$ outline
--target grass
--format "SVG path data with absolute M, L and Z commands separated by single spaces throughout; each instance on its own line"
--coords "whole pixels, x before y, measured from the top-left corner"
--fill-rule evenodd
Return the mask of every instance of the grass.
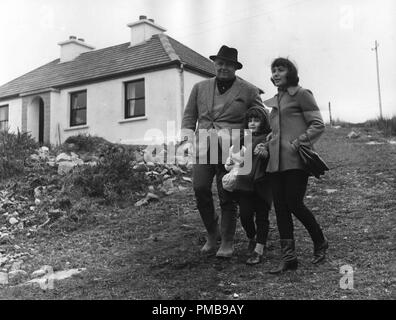
M 199 250 L 203 243 L 205 232 L 197 210 L 191 185 L 187 191 L 164 198 L 145 207 L 128 206 L 124 208 L 104 207 L 92 213 L 88 223 L 82 224 L 76 231 L 66 233 L 47 230 L 32 239 L 20 236 L 13 241 L 23 248 L 36 250 L 34 257 L 25 262 L 25 269 L 30 272 L 45 264 L 54 266 L 55 270 L 65 268 L 67 264 L 71 267 L 85 267 L 87 271 L 71 279 L 56 283 L 53 290 L 43 291 L 35 287 L 0 287 L 0 299 L 7 299 L 210 299 L 251 300 L 274 299 L 394 299 L 395 273 L 394 257 L 395 253 L 394 237 L 396 230 L 394 222 L 396 182 L 396 146 L 391 144 L 367 145 L 359 141 L 346 139 L 349 128 L 334 129 L 329 128 L 318 144 L 317 149 L 332 169 L 320 180 L 310 179 L 306 202 L 316 216 L 330 242 L 330 247 L 327 260 L 318 266 L 311 265 L 312 244 L 307 233 L 299 222 L 295 221 L 297 248 L 300 265 L 296 272 L 289 272 L 281 276 L 272 276 L 266 272 L 278 263 L 279 252 L 278 237 L 274 213 L 270 213 L 271 227 L 267 258 L 264 263 L 251 267 L 245 265 L 247 241 L 239 223 L 235 241 L 236 253 L 230 261 L 219 260 L 214 257 L 201 257 Z M 354 273 L 354 290 L 340 289 L 340 268 L 345 265 L 353 266 Z M 335 189 L 335 193 L 328 193 L 326 189 Z
M 391 117 L 385 117 L 381 118 L 379 117 L 375 119 L 367 120 L 366 122 L 354 124 L 343 121 L 337 118 L 332 125 L 335 126 L 339 126 L 345 128 L 350 128 L 355 127 L 362 128 L 368 130 L 374 130 L 372 129 L 378 130 L 386 137 L 396 136 L 396 116 Z

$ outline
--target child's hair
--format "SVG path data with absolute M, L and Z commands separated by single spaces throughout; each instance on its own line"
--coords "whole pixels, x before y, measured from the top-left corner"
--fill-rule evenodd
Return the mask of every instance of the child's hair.
M 280 57 L 274 60 L 271 65 L 271 71 L 274 67 L 278 67 L 281 66 L 287 68 L 288 70 L 286 78 L 287 78 L 287 86 L 297 86 L 299 82 L 298 72 L 296 67 L 289 59 Z M 271 82 L 275 85 L 274 81 L 273 80 L 271 76 Z
M 258 131 L 260 133 L 267 134 L 271 132 L 270 124 L 269 121 L 268 117 L 268 113 L 263 107 L 262 109 L 264 110 L 259 110 L 258 107 L 254 107 L 249 109 L 248 110 L 245 117 L 245 128 L 248 128 L 248 124 L 249 120 L 253 118 L 257 118 L 260 119 L 260 125 Z

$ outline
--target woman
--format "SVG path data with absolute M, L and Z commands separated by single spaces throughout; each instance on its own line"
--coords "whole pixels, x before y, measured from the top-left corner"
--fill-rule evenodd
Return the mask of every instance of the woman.
M 305 170 L 298 152 L 299 144 L 311 145 L 316 142 L 324 130 L 324 124 L 319 109 L 311 92 L 299 86 L 299 79 L 297 69 L 290 60 L 283 58 L 276 58 L 271 65 L 272 76 L 271 80 L 278 89 L 278 94 L 263 103 L 272 109 L 270 116 L 270 122 L 273 133 L 269 145 L 270 158 L 266 171 L 270 173 L 271 184 L 282 253 L 282 261 L 278 267 L 269 272 L 273 274 L 281 273 L 287 270 L 297 270 L 298 263 L 295 250 L 292 213 L 302 223 L 311 236 L 314 246 L 314 256 L 312 263 L 316 264 L 324 259 L 328 244 L 317 221 L 310 210 L 305 206 L 303 201 L 306 191 L 309 174 Z

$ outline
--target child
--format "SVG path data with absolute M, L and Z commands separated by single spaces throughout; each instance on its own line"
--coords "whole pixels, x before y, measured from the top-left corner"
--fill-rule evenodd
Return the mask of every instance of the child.
M 240 213 L 241 223 L 246 233 L 249 240 L 249 244 L 248 249 L 252 254 L 246 262 L 249 265 L 255 265 L 262 261 L 269 229 L 269 222 L 268 217 L 272 202 L 272 197 L 269 182 L 265 172 L 269 157 L 266 139 L 270 131 L 268 112 L 264 108 L 258 107 L 253 107 L 248 110 L 245 119 L 245 128 L 249 128 L 252 135 L 252 141 L 251 145 L 245 145 L 244 152 L 252 152 L 252 171 L 247 175 L 238 175 L 234 191 L 237 196 Z M 236 163 L 233 159 L 232 152 L 235 152 L 231 146 L 230 151 L 230 156 L 227 160 L 225 167 L 229 172 Z

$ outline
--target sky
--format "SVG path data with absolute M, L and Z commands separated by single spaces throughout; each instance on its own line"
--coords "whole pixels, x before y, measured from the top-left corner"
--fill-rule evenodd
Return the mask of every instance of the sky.
M 167 34 L 205 56 L 216 54 L 223 44 L 237 48 L 240 60 L 244 66 L 237 74 L 265 91 L 263 100 L 271 98 L 277 90 L 270 81 L 270 62 L 277 57 L 287 57 L 296 63 L 299 71 L 300 85 L 312 91 L 327 122 L 329 118 L 328 105 L 330 101 L 333 118 L 351 122 L 360 122 L 378 117 L 379 111 L 376 63 L 374 44 L 375 40 L 379 42 L 378 55 L 383 116 L 389 117 L 396 114 L 396 1 L 390 0 L 194 0 L 0 0 L 0 86 L 38 67 L 60 57 L 59 42 L 67 40 L 71 34 L 83 39 L 97 49 L 128 42 L 130 38 L 130 29 L 125 25 L 137 21 L 140 15 L 145 15 L 167 30 Z

